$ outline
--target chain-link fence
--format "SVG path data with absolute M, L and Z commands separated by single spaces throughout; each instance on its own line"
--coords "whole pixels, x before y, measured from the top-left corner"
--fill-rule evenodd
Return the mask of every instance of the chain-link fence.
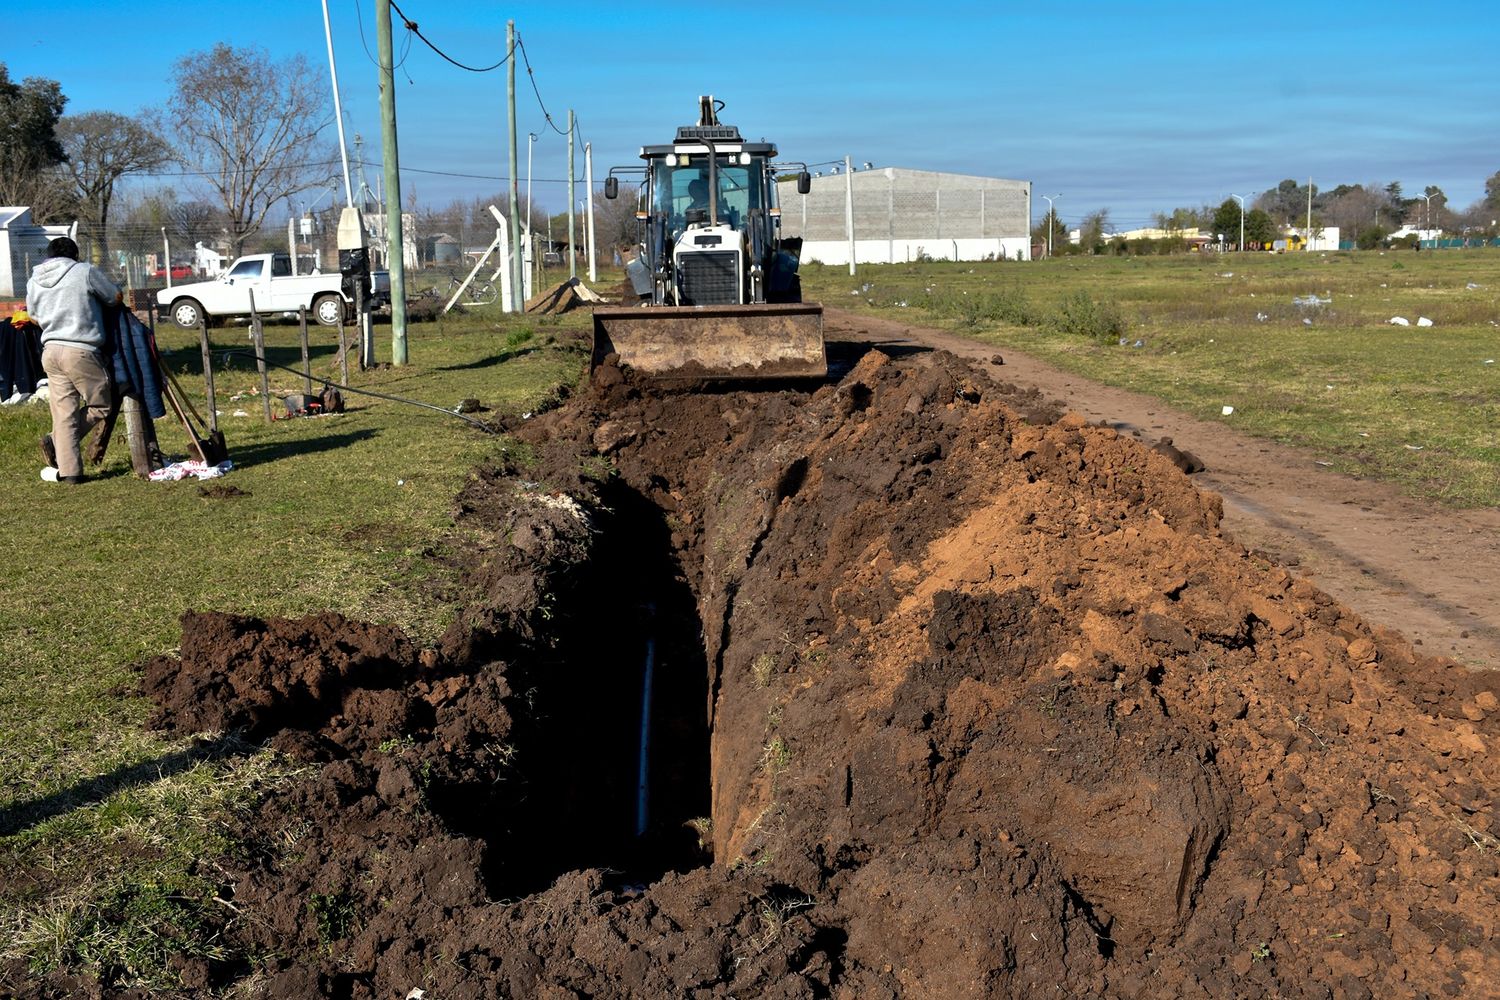
M 814 179 L 809 195 L 799 195 L 791 184 L 781 186 L 782 235 L 803 238 L 802 259 L 837 265 L 849 262 L 849 207 L 852 199 L 853 237 L 857 262 L 873 263 L 936 259 L 1029 259 L 1030 186 L 1029 182 L 890 168 Z

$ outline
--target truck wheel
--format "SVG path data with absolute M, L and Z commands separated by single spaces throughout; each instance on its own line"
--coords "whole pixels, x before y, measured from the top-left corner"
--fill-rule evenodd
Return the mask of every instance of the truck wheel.
M 176 326 L 185 329 L 194 329 L 198 327 L 204 315 L 201 305 L 196 301 L 190 298 L 183 298 L 173 302 L 170 307 L 170 315 Z
M 318 297 L 313 304 L 313 313 L 316 320 L 321 326 L 338 326 L 343 323 L 345 316 L 345 304 L 341 296 L 330 294 Z

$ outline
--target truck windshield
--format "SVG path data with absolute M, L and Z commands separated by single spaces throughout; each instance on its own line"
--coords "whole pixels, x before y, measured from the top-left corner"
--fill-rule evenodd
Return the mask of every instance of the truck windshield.
M 264 260 L 258 259 L 242 261 L 236 264 L 230 272 L 229 277 L 234 278 L 260 278 L 263 271 Z
M 701 209 L 707 212 L 709 168 L 706 155 L 678 156 L 678 166 L 670 167 L 660 162 L 653 172 L 653 208 L 656 213 L 668 216 L 674 229 L 682 228 L 688 209 Z M 755 156 L 749 166 L 728 162 L 729 155 L 739 158 L 737 153 L 720 156 L 716 171 L 719 188 L 718 197 L 719 221 L 739 225 L 751 209 L 763 207 L 762 193 L 759 179 L 763 174 L 760 158 Z

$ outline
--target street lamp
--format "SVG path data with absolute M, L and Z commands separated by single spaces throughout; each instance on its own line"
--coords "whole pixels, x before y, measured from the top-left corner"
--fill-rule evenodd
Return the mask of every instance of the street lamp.
M 1243 252 L 1245 248 L 1244 226 L 1245 224 L 1245 196 L 1231 194 L 1231 196 L 1239 201 L 1241 210 L 1240 225 L 1240 232 L 1238 249 Z
M 1427 194 L 1422 196 L 1426 204 L 1425 211 L 1425 218 L 1426 220 L 1424 228 L 1431 232 L 1431 221 L 1430 202 L 1433 195 Z M 1420 235 L 1419 237 L 1419 245 L 1420 243 Z
M 1047 218 L 1047 256 L 1050 260 L 1053 254 L 1052 237 L 1056 217 L 1053 208 L 1054 199 L 1060 200 L 1061 196 L 1060 193 L 1054 196 L 1040 196 L 1049 203 L 1049 210 Z

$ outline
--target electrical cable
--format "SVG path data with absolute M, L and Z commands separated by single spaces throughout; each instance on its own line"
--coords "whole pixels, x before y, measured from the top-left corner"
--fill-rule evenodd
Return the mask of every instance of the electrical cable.
M 540 108 L 549 127 L 558 134 L 566 137 L 567 133 L 555 124 L 541 97 L 538 86 L 535 80 L 534 71 L 529 61 L 529 57 L 526 51 L 523 38 L 518 31 L 516 37 L 517 46 L 520 50 L 527 73 Z
M 300 370 L 265 359 L 258 358 L 254 353 L 241 350 L 228 350 L 221 353 L 227 367 L 228 358 L 238 356 L 286 371 L 305 379 L 310 377 L 327 388 L 336 388 L 341 392 L 352 392 L 427 409 L 460 419 L 490 434 L 496 433 L 496 429 L 483 422 L 456 411 L 425 402 L 346 385 L 337 385 L 329 378 L 318 376 L 309 376 L 307 372 Z
M 378 68 L 381 68 L 378 60 L 374 54 L 370 53 L 366 37 L 363 32 L 362 11 L 359 0 L 355 0 L 356 12 L 356 22 L 360 35 L 363 49 L 370 63 Z M 410 31 L 404 45 L 400 61 L 396 62 L 392 69 L 400 68 L 404 65 L 410 50 Z M 409 72 L 406 76 L 411 83 Z
M 473 73 L 487 73 L 499 68 L 512 58 L 514 52 L 509 52 L 499 61 L 488 67 L 476 67 L 467 65 L 454 59 L 439 48 L 421 32 L 416 22 L 410 20 L 395 2 L 391 0 L 391 6 L 402 19 L 406 28 L 437 54 L 450 63 L 459 68 Z

